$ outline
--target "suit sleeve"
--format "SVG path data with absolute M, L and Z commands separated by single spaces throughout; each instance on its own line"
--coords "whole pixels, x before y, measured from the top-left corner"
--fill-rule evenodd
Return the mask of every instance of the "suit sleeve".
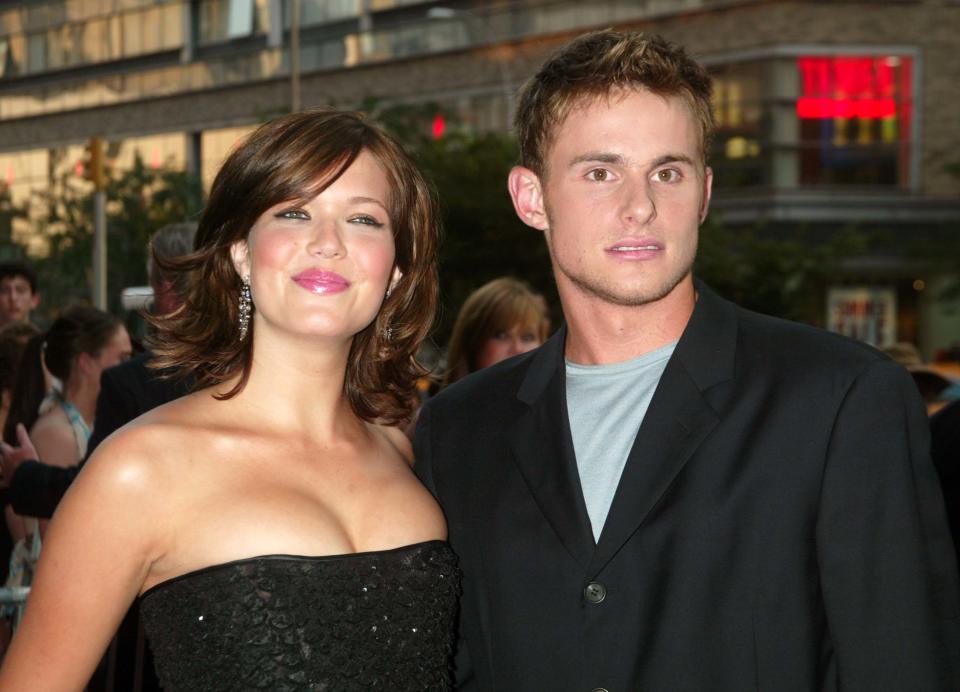
M 41 518 L 50 518 L 60 501 L 79 471 L 80 466 L 64 467 L 52 466 L 33 460 L 26 460 L 18 467 L 12 479 L 8 493 L 8 499 L 14 510 L 19 514 Z
M 94 426 L 88 445 L 87 458 L 91 456 L 99 444 L 117 430 L 131 420 L 130 413 L 138 411 L 136 403 L 129 394 L 121 379 L 117 378 L 112 369 L 106 369 L 101 376 L 101 388 L 97 399 Z
M 417 476 L 438 501 L 446 513 L 442 498 L 438 494 L 434 476 L 434 469 L 432 461 L 431 432 L 431 408 L 429 402 L 423 406 L 418 419 L 414 437 L 415 471 Z M 456 681 L 455 689 L 465 692 L 476 689 L 476 683 L 466 641 L 463 635 L 463 627 L 461 622 L 462 606 L 461 601 L 461 611 L 458 617 L 458 635 L 455 650 L 455 658 L 454 665 Z
M 822 482 L 816 537 L 822 592 L 840 689 L 856 691 L 960 691 L 960 583 L 937 477 L 930 458 L 928 422 L 915 385 L 903 368 L 889 361 L 879 361 L 866 368 L 850 386 L 834 422 Z
M 436 497 L 437 493 L 434 482 L 430 451 L 430 407 L 429 402 L 423 405 L 418 416 L 414 436 L 414 470 L 417 476 L 427 489 Z

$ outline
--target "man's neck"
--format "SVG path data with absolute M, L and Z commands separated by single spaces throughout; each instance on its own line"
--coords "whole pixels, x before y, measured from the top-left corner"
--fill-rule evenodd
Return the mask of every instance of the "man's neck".
M 638 357 L 679 340 L 693 312 L 696 300 L 692 279 L 687 278 L 667 295 L 656 301 L 636 306 L 616 305 L 592 296 L 560 290 L 568 331 L 564 355 L 569 361 L 580 364 L 606 364 L 626 361 Z

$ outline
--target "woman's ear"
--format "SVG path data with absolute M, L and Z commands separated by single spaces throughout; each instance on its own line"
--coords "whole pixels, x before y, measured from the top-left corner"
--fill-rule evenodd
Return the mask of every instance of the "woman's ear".
M 247 239 L 236 240 L 231 246 L 230 251 L 233 266 L 240 277 L 248 277 L 250 273 L 249 246 Z
M 394 267 L 390 282 L 389 282 L 387 290 L 387 295 L 393 292 L 403 276 L 403 272 L 398 267 Z

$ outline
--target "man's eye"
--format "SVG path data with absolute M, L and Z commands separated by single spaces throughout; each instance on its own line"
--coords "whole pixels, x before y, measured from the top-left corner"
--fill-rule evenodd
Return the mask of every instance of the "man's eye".
M 597 182 L 601 182 L 609 180 L 610 176 L 610 172 L 608 170 L 600 168 L 590 170 L 587 174 L 587 179 Z
M 663 169 L 656 172 L 656 177 L 658 181 L 668 183 L 676 182 L 680 177 L 679 172 L 675 169 Z

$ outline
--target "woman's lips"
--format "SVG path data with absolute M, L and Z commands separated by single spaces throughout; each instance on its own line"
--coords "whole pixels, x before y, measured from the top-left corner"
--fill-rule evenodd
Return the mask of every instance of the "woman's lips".
M 349 281 L 337 273 L 318 270 L 307 270 L 293 277 L 293 281 L 300 286 L 314 294 L 323 295 L 338 293 L 345 291 L 350 285 Z

